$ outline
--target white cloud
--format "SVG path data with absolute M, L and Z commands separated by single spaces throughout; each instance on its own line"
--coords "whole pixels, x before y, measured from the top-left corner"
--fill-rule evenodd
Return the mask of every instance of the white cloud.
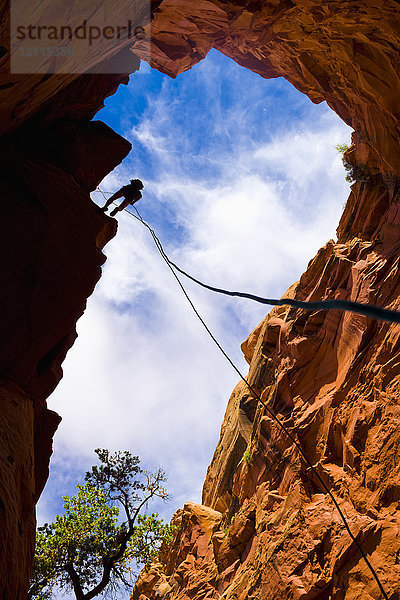
M 215 116 L 213 121 L 188 112 L 188 90 L 184 84 L 170 97 L 172 83 L 166 80 L 153 104 L 150 98 L 139 125 L 129 127 L 127 134 L 137 152 L 103 182 L 100 187 L 111 192 L 126 182 L 133 170 L 146 182 L 139 210 L 156 228 L 171 258 L 190 273 L 212 285 L 278 297 L 297 279 L 319 247 L 333 236 L 349 186 L 334 145 L 349 138 L 349 129 L 324 106 L 310 108 L 306 118 L 263 138 L 254 128 L 262 129 L 263 123 L 255 124 L 250 108 L 241 104 L 239 87 L 227 109 L 222 106 L 221 68 L 212 56 L 188 81 L 204 87 L 204 97 L 214 97 Z M 56 493 L 73 492 L 74 479 L 93 463 L 93 448 L 129 449 L 148 466 L 162 465 L 169 474 L 169 488 L 174 498 L 170 505 L 158 507 L 167 517 L 186 500 L 199 501 L 206 469 L 216 444 L 227 400 L 238 379 L 198 322 L 144 227 L 127 214 L 119 215 L 119 235 L 104 249 L 108 257 L 101 281 L 78 324 L 78 340 L 64 363 L 65 377 L 48 403 L 64 417 L 56 436 L 53 474 L 39 507 L 39 521 L 54 518 Z M 240 343 L 265 315 L 265 307 L 244 300 L 230 299 L 206 291 L 181 278 L 201 313 L 243 371 L 247 370 L 240 351 Z M 256 92 L 247 90 L 259 107 L 264 101 Z M 235 64 L 226 77 L 241 79 Z M 274 95 L 264 100 L 271 107 Z M 126 107 L 125 120 L 130 116 Z

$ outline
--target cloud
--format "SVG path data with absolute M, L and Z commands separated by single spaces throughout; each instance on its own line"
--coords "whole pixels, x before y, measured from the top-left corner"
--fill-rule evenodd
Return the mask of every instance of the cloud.
M 171 259 L 193 275 L 213 285 L 277 298 L 297 279 L 320 246 L 333 236 L 349 189 L 335 144 L 348 139 L 350 130 L 324 105 L 315 106 L 286 82 L 263 80 L 216 53 L 211 53 L 201 64 L 173 81 L 155 73 L 135 79 L 122 106 L 115 95 L 103 116 L 113 127 L 123 126 L 134 147 L 133 155 L 103 181 L 100 187 L 111 192 L 130 180 L 133 172 L 145 182 L 143 200 L 137 205 L 142 215 L 157 231 Z M 73 492 L 75 484 L 93 462 L 93 448 L 128 449 L 141 456 L 144 466 L 155 467 L 161 464 L 169 474 L 169 487 L 174 499 L 168 506 L 157 506 L 166 518 L 187 500 L 200 501 L 205 472 L 214 451 L 228 398 L 238 379 L 197 320 L 172 275 L 158 253 L 147 230 L 127 214 L 118 215 L 119 233 L 105 248 L 108 259 L 103 270 L 103 277 L 78 324 L 79 338 L 64 363 L 64 378 L 48 403 L 64 417 L 56 436 L 50 480 L 39 506 L 39 521 L 53 519 L 60 505 L 55 496 Z M 265 315 L 265 307 L 246 301 L 214 295 L 181 278 L 203 317 L 243 372 L 247 370 L 239 345 Z M 100 205 L 103 199 L 96 193 L 93 197 Z M 120 114 L 118 124 L 113 121 L 118 110 Z

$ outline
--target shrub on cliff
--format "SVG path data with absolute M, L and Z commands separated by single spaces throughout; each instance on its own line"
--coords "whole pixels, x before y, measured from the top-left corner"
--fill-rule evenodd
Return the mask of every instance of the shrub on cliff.
M 344 155 L 345 153 L 349 148 L 348 144 L 344 143 L 336 144 L 335 148 L 342 157 L 342 162 L 344 167 L 346 171 L 346 181 L 350 182 L 351 183 L 355 181 L 355 177 L 354 170 L 353 166 L 345 159 Z
M 349 150 L 349 146 L 345 143 L 337 144 L 335 147 L 338 152 L 342 157 L 342 162 L 346 172 L 346 176 L 345 178 L 350 184 L 356 181 L 363 182 L 367 181 L 370 176 L 367 165 L 352 164 L 347 160 L 346 155 L 347 150 Z
M 148 565 L 155 556 L 162 543 L 169 542 L 172 535 L 172 528 L 159 519 L 157 514 L 141 514 L 142 509 L 153 497 L 168 498 L 163 484 L 166 480 L 164 472 L 160 469 L 154 474 L 142 470 L 139 466 L 139 458 L 127 452 L 117 452 L 111 455 L 108 450 L 95 449 L 100 461 L 100 466 L 93 466 L 90 472 L 86 473 L 84 485 L 78 485 L 78 493 L 73 497 L 63 496 L 65 513 L 56 517 L 56 521 L 39 528 L 37 534 L 34 571 L 31 579 L 28 600 L 46 600 L 52 598 L 54 589 L 74 593 L 77 600 L 90 600 L 104 591 L 115 591 L 122 586 L 130 584 L 126 579 L 132 571 L 132 564 Z M 119 518 L 120 506 L 124 516 L 123 522 Z

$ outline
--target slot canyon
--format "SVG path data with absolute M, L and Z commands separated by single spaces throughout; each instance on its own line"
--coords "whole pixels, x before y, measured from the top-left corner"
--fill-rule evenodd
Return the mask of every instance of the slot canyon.
M 105 258 L 102 249 L 117 232 L 117 221 L 99 212 L 89 193 L 130 153 L 131 144 L 95 117 L 107 97 L 134 78 L 141 59 L 170 77 L 178 77 L 215 49 L 264 78 L 283 77 L 315 103 L 325 102 L 354 132 L 345 157 L 355 178 L 337 230 L 337 241 L 328 240 L 285 295 L 299 300 L 344 299 L 400 310 L 400 76 L 400 1 L 388 0 L 156 0 L 142 24 L 149 36 L 135 42 L 120 40 L 103 55 L 89 54 L 80 74 L 45 73 L 11 74 L 10 3 L 1 1 L 0 83 L 2 206 L 0 394 L 2 401 L 0 421 L 0 597 L 4 600 L 25 600 L 34 551 L 35 505 L 47 480 L 52 441 L 61 417 L 47 408 L 46 401 L 62 377 L 61 364 L 76 338 L 75 325 L 99 279 Z M 274 308 L 241 346 L 249 368 L 249 381 L 264 403 L 259 402 L 241 381 L 229 399 L 218 444 L 204 483 L 202 505 L 187 503 L 173 518 L 177 526 L 174 543 L 148 571 L 142 571 L 132 593 L 132 600 L 194 600 L 223 598 L 227 600 L 378 600 L 383 597 L 374 577 L 344 527 L 332 501 L 293 444 L 267 412 L 263 403 L 285 424 L 338 501 L 354 535 L 371 562 L 390 600 L 400 600 L 400 409 L 400 326 L 347 312 L 329 311 L 308 312 L 284 306 Z M 131 3 L 120 0 L 114 8 L 123 22 Z M 86 0 L 81 19 L 98 9 L 96 0 Z M 124 63 L 125 73 L 111 74 L 114 60 Z

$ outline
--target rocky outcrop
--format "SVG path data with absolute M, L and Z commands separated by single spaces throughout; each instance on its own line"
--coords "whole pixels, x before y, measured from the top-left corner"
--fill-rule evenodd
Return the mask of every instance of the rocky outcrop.
M 23 598 L 30 570 L 35 530 L 34 506 L 47 479 L 53 434 L 60 420 L 59 416 L 47 409 L 45 400 L 55 387 L 62 376 L 61 363 L 76 337 L 75 325 L 85 308 L 86 302 L 101 274 L 101 266 L 105 259 L 100 249 L 116 232 L 116 222 L 98 213 L 88 193 L 89 189 L 123 158 L 129 149 L 130 145 L 100 124 L 89 128 L 87 124 L 73 125 L 75 133 L 64 147 L 59 137 L 59 155 L 46 160 L 46 152 L 34 151 L 34 138 L 29 138 L 23 146 L 17 138 L 7 139 L 0 152 L 3 199 L 0 241 L 2 282 L 0 331 L 2 340 L 0 352 L 0 376 L 6 388 L 12 386 L 14 399 L 2 394 L 2 414 L 7 421 L 0 453 L 4 458 L 0 464 L 1 480 L 9 491 L 0 500 L 4 505 L 3 515 L 8 535 L 1 540 L 8 544 L 13 536 L 13 543 L 2 553 L 5 578 L 1 578 L 0 585 L 6 599 Z M 83 182 L 85 151 L 90 156 L 90 144 L 104 139 L 107 135 L 108 157 L 103 169 L 92 169 Z M 68 145 L 76 143 L 75 164 L 62 164 L 62 155 L 68 156 Z M 41 141 L 48 140 L 45 129 Z M 8 464 L 8 457 L 16 462 Z
M 248 379 L 261 401 L 241 381 L 230 398 L 220 437 L 203 489 L 203 504 L 196 511 L 211 509 L 220 515 L 209 542 L 205 547 L 196 546 L 197 535 L 203 536 L 189 520 L 177 520 L 178 532 L 167 557 L 140 577 L 131 596 L 135 600 L 169 599 L 302 600 L 376 600 L 384 598 L 374 577 L 348 533 L 328 493 L 273 417 L 277 417 L 296 439 L 328 489 L 334 494 L 355 537 L 366 553 L 390 600 L 400 599 L 400 488 L 399 451 L 400 327 L 348 313 L 316 311 L 311 313 L 281 306 L 272 310 L 241 347 L 249 366 Z M 213 46 L 264 77 L 284 76 L 315 102 L 325 100 L 354 130 L 353 143 L 346 156 L 355 180 L 337 232 L 338 241 L 330 240 L 318 253 L 298 282 L 284 295 L 302 300 L 343 298 L 400 310 L 399 252 L 400 244 L 399 116 L 397 112 L 400 8 L 397 2 L 347 2 L 304 0 L 241 3 L 204 2 L 192 7 L 187 2 L 164 1 L 156 13 L 151 44 L 144 43 L 135 51 L 172 76 L 192 66 Z
M 187 596 L 204 598 L 213 592 L 213 583 L 217 576 L 217 570 L 212 560 L 213 554 L 212 540 L 221 526 L 222 514 L 208 507 L 188 502 L 182 510 L 178 510 L 173 519 L 172 523 L 177 529 L 177 535 L 173 546 L 160 555 L 161 562 L 152 564 L 151 569 L 142 571 L 138 579 L 131 600 L 138 600 L 144 598 L 151 597 L 156 593 L 160 597 L 168 597 L 173 590 L 173 586 L 177 581 L 184 588 Z M 173 582 L 170 576 L 173 572 Z

